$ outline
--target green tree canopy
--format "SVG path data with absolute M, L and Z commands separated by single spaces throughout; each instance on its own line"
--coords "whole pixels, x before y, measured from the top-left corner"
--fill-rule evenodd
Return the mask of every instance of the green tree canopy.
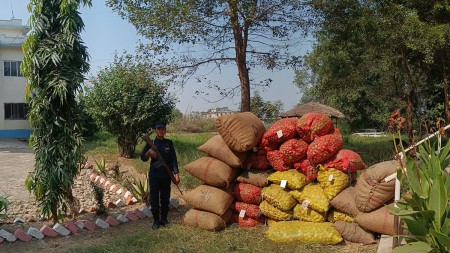
M 32 30 L 23 47 L 25 55 L 21 68 L 27 80 L 26 98 L 30 105 L 30 109 L 27 117 L 33 129 L 33 134 L 30 138 L 30 143 L 35 154 L 35 163 L 34 170 L 29 176 L 26 183 L 28 190 L 33 192 L 39 204 L 41 213 L 49 217 L 51 212 L 52 216 L 55 223 L 62 211 L 66 211 L 67 207 L 75 208 L 71 188 L 74 178 L 78 172 L 77 164 L 83 161 L 81 150 L 81 130 L 78 124 L 79 116 L 75 94 L 80 90 L 80 86 L 84 79 L 83 74 L 89 70 L 88 55 L 80 37 L 84 25 L 77 10 L 81 4 L 90 5 L 91 0 L 31 0 L 27 8 L 32 14 L 29 21 Z
M 312 23 L 310 6 L 315 1 L 257 0 L 246 0 L 242 1 L 228 0 L 202 0 L 190 1 L 172 0 L 168 1 L 150 0 L 146 1 L 136 0 L 108 0 L 107 4 L 123 17 L 127 19 L 135 26 L 139 33 L 151 40 L 150 44 L 141 46 L 144 51 L 144 58 L 162 57 L 158 67 L 172 70 L 175 76 L 182 77 L 183 82 L 201 66 L 207 65 L 220 69 L 221 64 L 231 63 L 236 65 L 240 81 L 241 103 L 241 111 L 250 111 L 250 98 L 251 70 L 259 66 L 270 69 L 279 68 L 298 63 L 298 58 L 292 55 L 292 47 L 298 48 L 299 41 L 304 38 Z
M 259 118 L 266 123 L 270 124 L 274 122 L 279 119 L 279 114 L 281 114 L 284 105 L 283 104 L 280 99 L 274 102 L 266 101 L 263 100 L 263 99 L 260 95 L 259 91 L 254 91 L 254 95 L 251 99 L 251 108 L 252 108 L 251 112 L 255 114 Z
M 88 81 L 93 85 L 89 85 L 87 91 L 86 104 L 91 115 L 96 120 L 97 124 L 107 131 L 117 136 L 119 156 L 132 157 L 134 153 L 139 137 L 153 129 L 157 121 L 165 121 L 169 119 L 175 105 L 174 99 L 167 91 L 167 85 L 156 82 L 143 64 L 137 63 L 131 55 L 120 56 L 116 56 L 114 62 L 106 68 L 98 73 L 97 77 L 93 77 Z

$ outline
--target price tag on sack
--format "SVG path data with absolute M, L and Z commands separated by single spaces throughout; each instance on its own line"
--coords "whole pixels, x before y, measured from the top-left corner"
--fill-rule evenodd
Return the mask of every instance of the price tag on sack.
M 304 200 L 301 205 L 301 206 L 303 209 L 307 209 L 310 203 L 310 201 L 308 200 Z
M 286 188 L 287 180 L 281 180 L 280 187 L 285 188 Z
M 277 135 L 279 139 L 280 138 L 284 135 L 283 134 L 282 130 L 278 130 L 280 131 L 277 131 Z
M 333 174 L 330 174 L 328 180 L 330 183 L 333 179 Z
M 239 217 L 244 218 L 245 216 L 246 211 L 245 210 L 241 210 L 239 214 Z

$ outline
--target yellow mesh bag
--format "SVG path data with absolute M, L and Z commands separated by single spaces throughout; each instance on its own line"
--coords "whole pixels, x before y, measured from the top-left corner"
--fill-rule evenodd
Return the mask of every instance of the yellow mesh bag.
M 297 204 L 296 200 L 292 197 L 288 190 L 279 186 L 280 185 L 272 184 L 271 185 L 262 189 L 261 193 L 263 197 L 263 199 L 268 201 L 271 204 L 279 209 L 283 211 L 286 211 L 291 209 Z
M 348 215 L 343 212 L 337 210 L 333 208 L 333 209 L 330 210 L 328 214 L 328 221 L 334 223 L 337 221 L 354 222 L 354 218 Z M 294 216 L 295 214 L 295 208 L 294 210 Z
M 269 239 L 276 242 L 287 242 L 298 243 L 317 244 L 315 243 L 324 244 L 337 244 L 343 240 L 338 231 L 328 222 L 320 223 L 316 223 L 301 221 L 285 221 L 283 222 L 278 222 L 273 225 L 265 232 L 265 236 Z
M 267 226 L 269 226 L 269 227 L 273 225 L 278 222 L 280 221 L 273 219 L 269 218 L 268 220 L 267 218 Z
M 325 222 L 326 220 L 326 213 L 318 212 L 313 209 L 309 207 L 303 208 L 301 204 L 298 204 L 294 207 L 293 212 L 293 217 L 302 221 L 317 222 Z
M 320 167 L 320 172 L 319 170 L 317 179 L 320 184 L 324 190 L 325 194 L 326 194 L 328 199 L 331 199 L 335 197 L 335 196 L 349 185 L 349 176 L 345 173 L 334 168 L 328 168 L 326 171 L 321 165 Z
M 283 171 L 278 171 L 272 174 L 268 177 L 268 180 L 279 185 L 280 184 L 282 180 L 286 180 L 287 182 L 286 186 L 290 189 L 295 190 L 300 189 L 307 184 L 306 176 L 295 169 L 289 169 L 291 170 Z
M 296 199 L 302 204 L 308 206 L 313 209 L 319 212 L 324 212 L 328 211 L 330 207 L 328 201 L 327 197 L 324 192 L 320 185 L 317 183 L 312 183 L 305 186 L 300 190 L 294 190 L 290 192 L 292 196 Z
M 292 216 L 292 212 L 285 212 L 278 209 L 266 201 L 262 201 L 260 205 L 260 211 L 261 213 L 269 218 L 279 221 L 283 220 L 287 220 Z

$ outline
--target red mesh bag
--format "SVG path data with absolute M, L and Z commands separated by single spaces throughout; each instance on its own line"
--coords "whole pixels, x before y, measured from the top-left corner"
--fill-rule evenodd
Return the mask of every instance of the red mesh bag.
M 267 158 L 270 164 L 273 168 L 274 170 L 281 171 L 285 171 L 291 169 L 292 169 L 292 164 L 288 164 L 284 162 L 285 156 L 284 154 L 277 150 L 273 151 L 271 151 L 267 153 Z
M 296 130 L 302 139 L 308 142 L 313 142 L 316 137 L 325 135 L 331 132 L 334 128 L 333 124 L 330 118 L 324 114 L 318 113 L 307 113 L 302 116 L 298 121 L 296 126 Z
M 244 168 L 248 168 L 248 166 L 251 166 L 251 168 L 260 169 L 266 169 L 270 168 L 270 164 L 267 158 L 267 155 L 265 154 L 251 152 L 247 159 L 248 159 L 245 166 L 244 164 Z
M 245 216 L 247 216 L 251 218 L 256 219 L 258 218 L 260 209 L 258 205 L 245 203 L 246 202 L 236 201 L 230 207 L 232 210 L 240 214 L 241 210 L 245 210 Z
M 296 127 L 298 119 L 296 118 L 285 118 L 275 122 L 269 129 L 266 133 L 266 138 L 270 143 L 275 142 L 283 142 L 290 139 L 296 137 L 297 133 Z
M 343 141 L 342 137 L 338 128 L 336 128 L 332 133 L 322 136 L 321 136 L 316 139 L 308 146 L 307 157 L 313 164 L 318 164 L 330 158 L 340 150 L 343 146 Z
M 280 147 L 280 143 L 278 142 L 269 142 L 266 137 L 267 137 L 268 132 L 264 133 L 263 137 L 257 148 L 258 148 L 258 153 L 263 154 L 267 154 L 267 152 L 271 151 L 276 150 Z
M 346 172 L 351 171 L 349 172 L 354 172 L 360 170 L 366 169 L 367 167 L 360 157 L 360 155 L 355 152 L 351 150 L 346 149 L 342 149 L 334 156 L 324 163 L 324 167 L 325 169 L 330 168 L 334 168 L 341 171 Z
M 284 156 L 284 160 L 282 160 L 286 163 L 293 163 L 298 161 L 302 158 L 306 156 L 306 154 L 308 147 L 308 145 L 304 140 L 295 138 L 293 139 L 288 140 L 281 145 L 279 150 Z
M 260 203 L 262 200 L 261 194 L 262 188 L 249 184 L 244 183 L 240 183 L 235 186 L 232 194 L 237 200 L 245 202 L 245 203 L 256 204 Z
M 239 217 L 239 214 L 235 213 L 232 214 L 231 221 L 232 223 L 236 223 L 243 227 L 250 228 L 260 224 L 264 224 L 265 220 L 264 217 L 261 217 L 257 219 L 253 219 L 253 218 L 247 216 L 243 217 Z
M 313 165 L 312 165 L 310 161 L 305 157 L 298 162 L 294 164 L 294 168 L 296 169 L 307 176 L 307 181 L 310 181 L 316 179 L 318 174 L 318 169 Z

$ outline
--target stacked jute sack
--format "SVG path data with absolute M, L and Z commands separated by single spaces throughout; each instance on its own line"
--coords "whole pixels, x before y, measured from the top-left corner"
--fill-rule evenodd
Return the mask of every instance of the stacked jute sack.
M 250 227 L 262 222 L 262 218 L 258 217 L 259 209 L 258 205 L 261 200 L 260 192 L 267 183 L 268 174 L 246 171 L 241 175 L 242 167 L 247 167 L 245 163 L 250 150 L 259 143 L 265 131 L 263 123 L 253 114 L 249 112 L 230 115 L 225 115 L 215 120 L 215 126 L 219 134 L 211 138 L 197 149 L 208 155 L 184 166 L 184 170 L 205 183 L 182 196 L 185 201 L 193 207 L 184 217 L 184 224 L 213 231 L 222 229 L 233 220 L 243 226 Z M 239 212 L 239 216 L 234 215 L 232 210 Z M 236 178 L 244 183 L 236 184 Z M 236 196 L 238 201 L 234 202 Z

